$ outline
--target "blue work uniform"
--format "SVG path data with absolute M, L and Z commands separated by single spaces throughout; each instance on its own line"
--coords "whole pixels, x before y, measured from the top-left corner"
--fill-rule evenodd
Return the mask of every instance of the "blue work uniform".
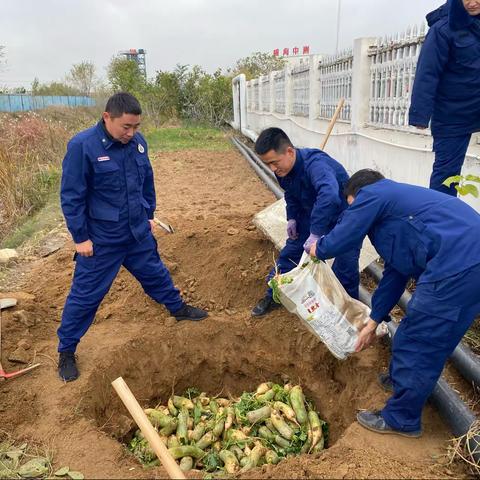
M 287 238 L 285 247 L 281 250 L 277 263 L 277 268 L 280 273 L 288 272 L 298 265 L 304 250 L 303 245 L 311 233 L 319 236 L 324 235 L 331 230 L 344 210 L 348 206 L 343 195 L 343 189 L 349 177 L 343 166 L 323 151 L 316 149 L 296 149 L 296 159 L 292 170 L 284 177 L 277 176 L 278 182 L 285 192 L 287 220 L 295 219 L 298 236 L 295 240 Z M 358 298 L 359 278 L 358 262 L 361 243 L 336 258 L 333 267 L 333 271 L 349 295 L 354 298 Z M 276 272 L 273 268 L 268 277 L 269 281 Z
M 472 133 L 480 130 L 480 16 L 473 17 L 465 10 L 462 0 L 449 0 L 446 4 L 427 15 L 427 21 L 430 27 L 419 57 L 413 88 L 409 118 L 410 125 L 427 127 L 431 119 L 431 129 L 434 141 L 435 160 L 430 181 L 430 188 L 455 196 L 457 192 L 454 186 L 448 187 L 441 185 L 446 178 L 460 174 Z
M 63 164 L 61 187 L 61 204 L 66 223 L 75 243 L 81 243 L 90 239 L 93 243 L 93 257 L 75 255 L 76 265 L 71 289 L 66 301 L 58 334 L 59 338 L 59 352 L 74 352 L 78 343 L 92 323 L 98 308 L 122 265 L 139 280 L 146 293 L 173 313 L 183 307 L 183 301 L 157 251 L 157 244 L 150 227 L 149 219 L 153 219 L 156 203 L 152 168 L 148 157 L 147 144 L 143 136 L 137 132 L 127 145 L 115 140 L 109 135 L 102 120 L 95 126 L 78 134 L 69 142 Z
M 317 243 L 316 256 L 321 259 L 330 258 L 349 250 L 367 235 L 385 262 L 384 275 L 372 298 L 371 318 L 375 321 L 389 320 L 389 313 L 400 298 L 410 278 L 416 279 L 416 289 L 393 340 L 390 374 L 395 391 L 382 411 L 382 416 L 392 428 L 403 431 L 418 431 L 421 427 L 421 412 L 441 373 L 445 363 L 480 310 L 480 215 L 463 201 L 433 190 L 384 179 L 362 188 L 335 228 Z

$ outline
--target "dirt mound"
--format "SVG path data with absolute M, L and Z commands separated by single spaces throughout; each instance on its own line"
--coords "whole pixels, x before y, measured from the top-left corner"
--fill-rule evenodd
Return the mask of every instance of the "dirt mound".
M 387 396 L 376 383 L 376 374 L 389 363 L 387 347 L 379 345 L 343 362 L 337 361 L 315 337 L 292 315 L 281 309 L 262 320 L 252 320 L 249 309 L 264 292 L 266 275 L 272 262 L 273 248 L 251 225 L 252 215 L 274 200 L 239 155 L 235 151 L 215 152 L 191 151 L 159 155 L 155 162 L 159 217 L 171 223 L 177 231 L 172 235 L 156 231 L 161 255 L 171 270 L 176 283 L 189 300 L 210 310 L 210 318 L 198 323 L 175 322 L 163 307 L 150 300 L 127 272 L 122 270 L 97 315 L 95 323 L 80 344 L 78 351 L 80 379 L 72 384 L 61 384 L 56 373 L 56 331 L 70 283 L 73 266 L 71 245 L 32 265 L 24 280 L 18 306 L 4 313 L 3 364 L 9 371 L 17 367 L 6 360 L 22 339 L 28 343 L 27 355 L 43 363 L 42 367 L 28 376 L 0 386 L 2 427 L 18 438 L 28 438 L 48 444 L 55 454 L 56 465 L 68 465 L 92 478 L 141 478 L 166 476 L 162 468 L 144 471 L 118 441 L 128 435 L 134 425 L 109 383 L 121 374 L 143 406 L 166 400 L 174 388 L 177 393 L 193 385 L 210 394 L 236 394 L 254 389 L 261 381 L 289 378 L 301 384 L 321 414 L 330 424 L 331 447 L 320 455 L 288 459 L 276 466 L 265 466 L 247 475 L 252 478 L 424 478 L 448 475 L 449 471 L 436 460 L 444 454 L 449 434 L 431 408 L 426 408 L 424 437 L 418 440 L 384 437 L 361 429 L 354 421 L 357 409 L 381 406 Z M 453 473 L 461 477 L 465 472 L 457 465 Z

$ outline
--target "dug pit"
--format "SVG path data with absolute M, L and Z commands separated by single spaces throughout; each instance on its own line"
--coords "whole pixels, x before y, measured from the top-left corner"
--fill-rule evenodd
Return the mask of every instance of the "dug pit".
M 127 438 L 135 426 L 111 386 L 111 382 L 119 376 L 123 377 L 141 405 L 145 407 L 160 403 L 165 404 L 173 392 L 180 394 L 190 387 L 195 387 L 209 395 L 237 396 L 246 391 L 254 391 L 257 385 L 264 381 L 275 381 L 282 384 L 286 379 L 302 386 L 307 397 L 313 401 L 322 419 L 328 422 L 330 427 L 330 446 L 334 443 L 353 420 L 357 409 L 364 405 L 364 399 L 375 370 L 354 358 L 339 363 L 310 332 L 293 326 L 290 319 L 282 320 L 278 314 L 274 320 L 252 322 L 247 329 L 244 322 L 227 317 L 213 321 L 209 319 L 198 324 L 180 323 L 173 328 L 132 341 L 118 349 L 110 352 L 90 376 L 86 395 L 83 402 L 85 415 L 94 420 L 102 430 L 120 440 Z

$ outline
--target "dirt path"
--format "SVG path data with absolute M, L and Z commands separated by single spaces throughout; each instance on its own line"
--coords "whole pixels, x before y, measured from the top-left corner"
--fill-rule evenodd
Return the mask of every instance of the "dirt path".
M 68 244 L 58 252 L 33 264 L 19 282 L 22 290 L 14 292 L 19 300 L 18 308 L 4 313 L 3 363 L 7 370 L 17 368 L 7 360 L 22 339 L 28 344 L 27 355 L 44 363 L 39 370 L 14 382 L 0 384 L 1 428 L 19 439 L 27 439 L 48 445 L 55 454 L 55 466 L 67 465 L 84 473 L 89 478 L 157 478 L 166 476 L 162 469 L 145 470 L 129 455 L 118 441 L 131 431 L 132 423 L 110 386 L 112 380 L 121 374 L 143 405 L 159 400 L 165 402 L 174 387 L 179 392 L 192 385 L 210 393 L 236 393 L 252 389 L 262 381 L 288 377 L 301 383 L 325 419 L 330 423 L 331 447 L 321 454 L 290 459 L 275 466 L 265 466 L 251 473 L 251 478 L 436 478 L 444 476 L 466 476 L 462 466 L 443 466 L 449 434 L 435 412 L 428 406 L 424 416 L 425 436 L 415 440 L 382 436 L 363 430 L 354 421 L 356 410 L 364 408 L 380 407 L 387 396 L 376 384 L 377 373 L 388 365 L 388 350 L 381 344 L 343 362 L 339 362 L 292 316 L 282 309 L 262 320 L 251 320 L 249 309 L 263 293 L 265 276 L 271 263 L 273 248 L 251 225 L 252 216 L 274 200 L 236 151 L 221 152 L 188 151 L 158 154 L 155 161 L 159 216 L 174 225 L 177 233 L 169 236 L 157 230 L 160 253 L 187 299 L 211 311 L 210 318 L 197 324 L 183 322 L 176 324 L 163 307 L 150 300 L 127 272 L 122 271 L 98 312 L 96 322 L 79 345 L 78 354 L 81 377 L 72 384 L 61 384 L 56 373 L 56 331 L 72 274 L 72 245 Z

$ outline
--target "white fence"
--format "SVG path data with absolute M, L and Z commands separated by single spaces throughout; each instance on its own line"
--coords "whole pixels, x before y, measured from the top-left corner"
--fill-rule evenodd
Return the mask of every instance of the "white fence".
M 353 49 L 342 52 L 337 55 L 325 57 L 312 55 L 309 62 L 286 68 L 269 76 L 247 81 L 247 99 L 249 112 L 259 111 L 325 119 L 331 118 L 340 98 L 345 98 L 345 104 L 340 116 L 340 121 L 350 122 L 356 105 L 352 105 L 352 94 L 354 83 L 360 81 L 354 73 L 354 65 L 364 65 L 370 86 L 368 98 L 364 97 L 362 101 L 368 103 L 368 117 L 363 119 L 365 123 L 378 127 L 412 130 L 408 128 L 408 110 L 417 61 L 425 35 L 425 26 L 409 28 L 399 36 L 381 39 L 370 39 L 368 50 L 359 57 L 354 55 Z M 356 69 L 357 76 L 362 69 Z
M 369 108 L 369 123 L 376 126 L 402 128 L 408 128 L 408 111 L 418 58 L 425 35 L 425 25 L 418 29 L 416 27 L 393 39 L 378 40 L 375 46 L 372 46 L 369 53 L 371 85 Z
M 379 169 L 387 176 L 394 179 L 420 185 L 428 185 L 433 161 L 432 142 L 429 130 L 420 130 L 408 126 L 408 111 L 418 58 L 425 36 L 425 26 L 412 28 L 400 35 L 383 39 L 363 38 L 355 40 L 353 48 L 333 56 L 310 55 L 305 63 L 287 66 L 282 70 L 254 80 L 246 81 L 244 76 L 236 77 L 233 82 L 234 106 L 234 120 L 231 124 L 253 139 L 265 128 L 272 126 L 282 127 L 299 147 L 318 147 L 340 98 L 345 98 L 345 104 L 328 144 L 327 151 L 345 165 L 350 172 L 366 167 Z M 462 173 L 480 174 L 480 135 L 474 135 Z M 480 210 L 480 201 L 467 196 L 467 201 Z
M 351 117 L 352 75 L 353 69 L 353 51 L 349 50 L 338 55 L 322 59 L 319 64 L 319 70 L 320 94 L 319 103 L 320 107 L 319 118 L 330 119 L 333 115 L 339 101 L 343 96 L 345 100 L 344 108 L 341 110 L 339 120 L 350 121 Z

